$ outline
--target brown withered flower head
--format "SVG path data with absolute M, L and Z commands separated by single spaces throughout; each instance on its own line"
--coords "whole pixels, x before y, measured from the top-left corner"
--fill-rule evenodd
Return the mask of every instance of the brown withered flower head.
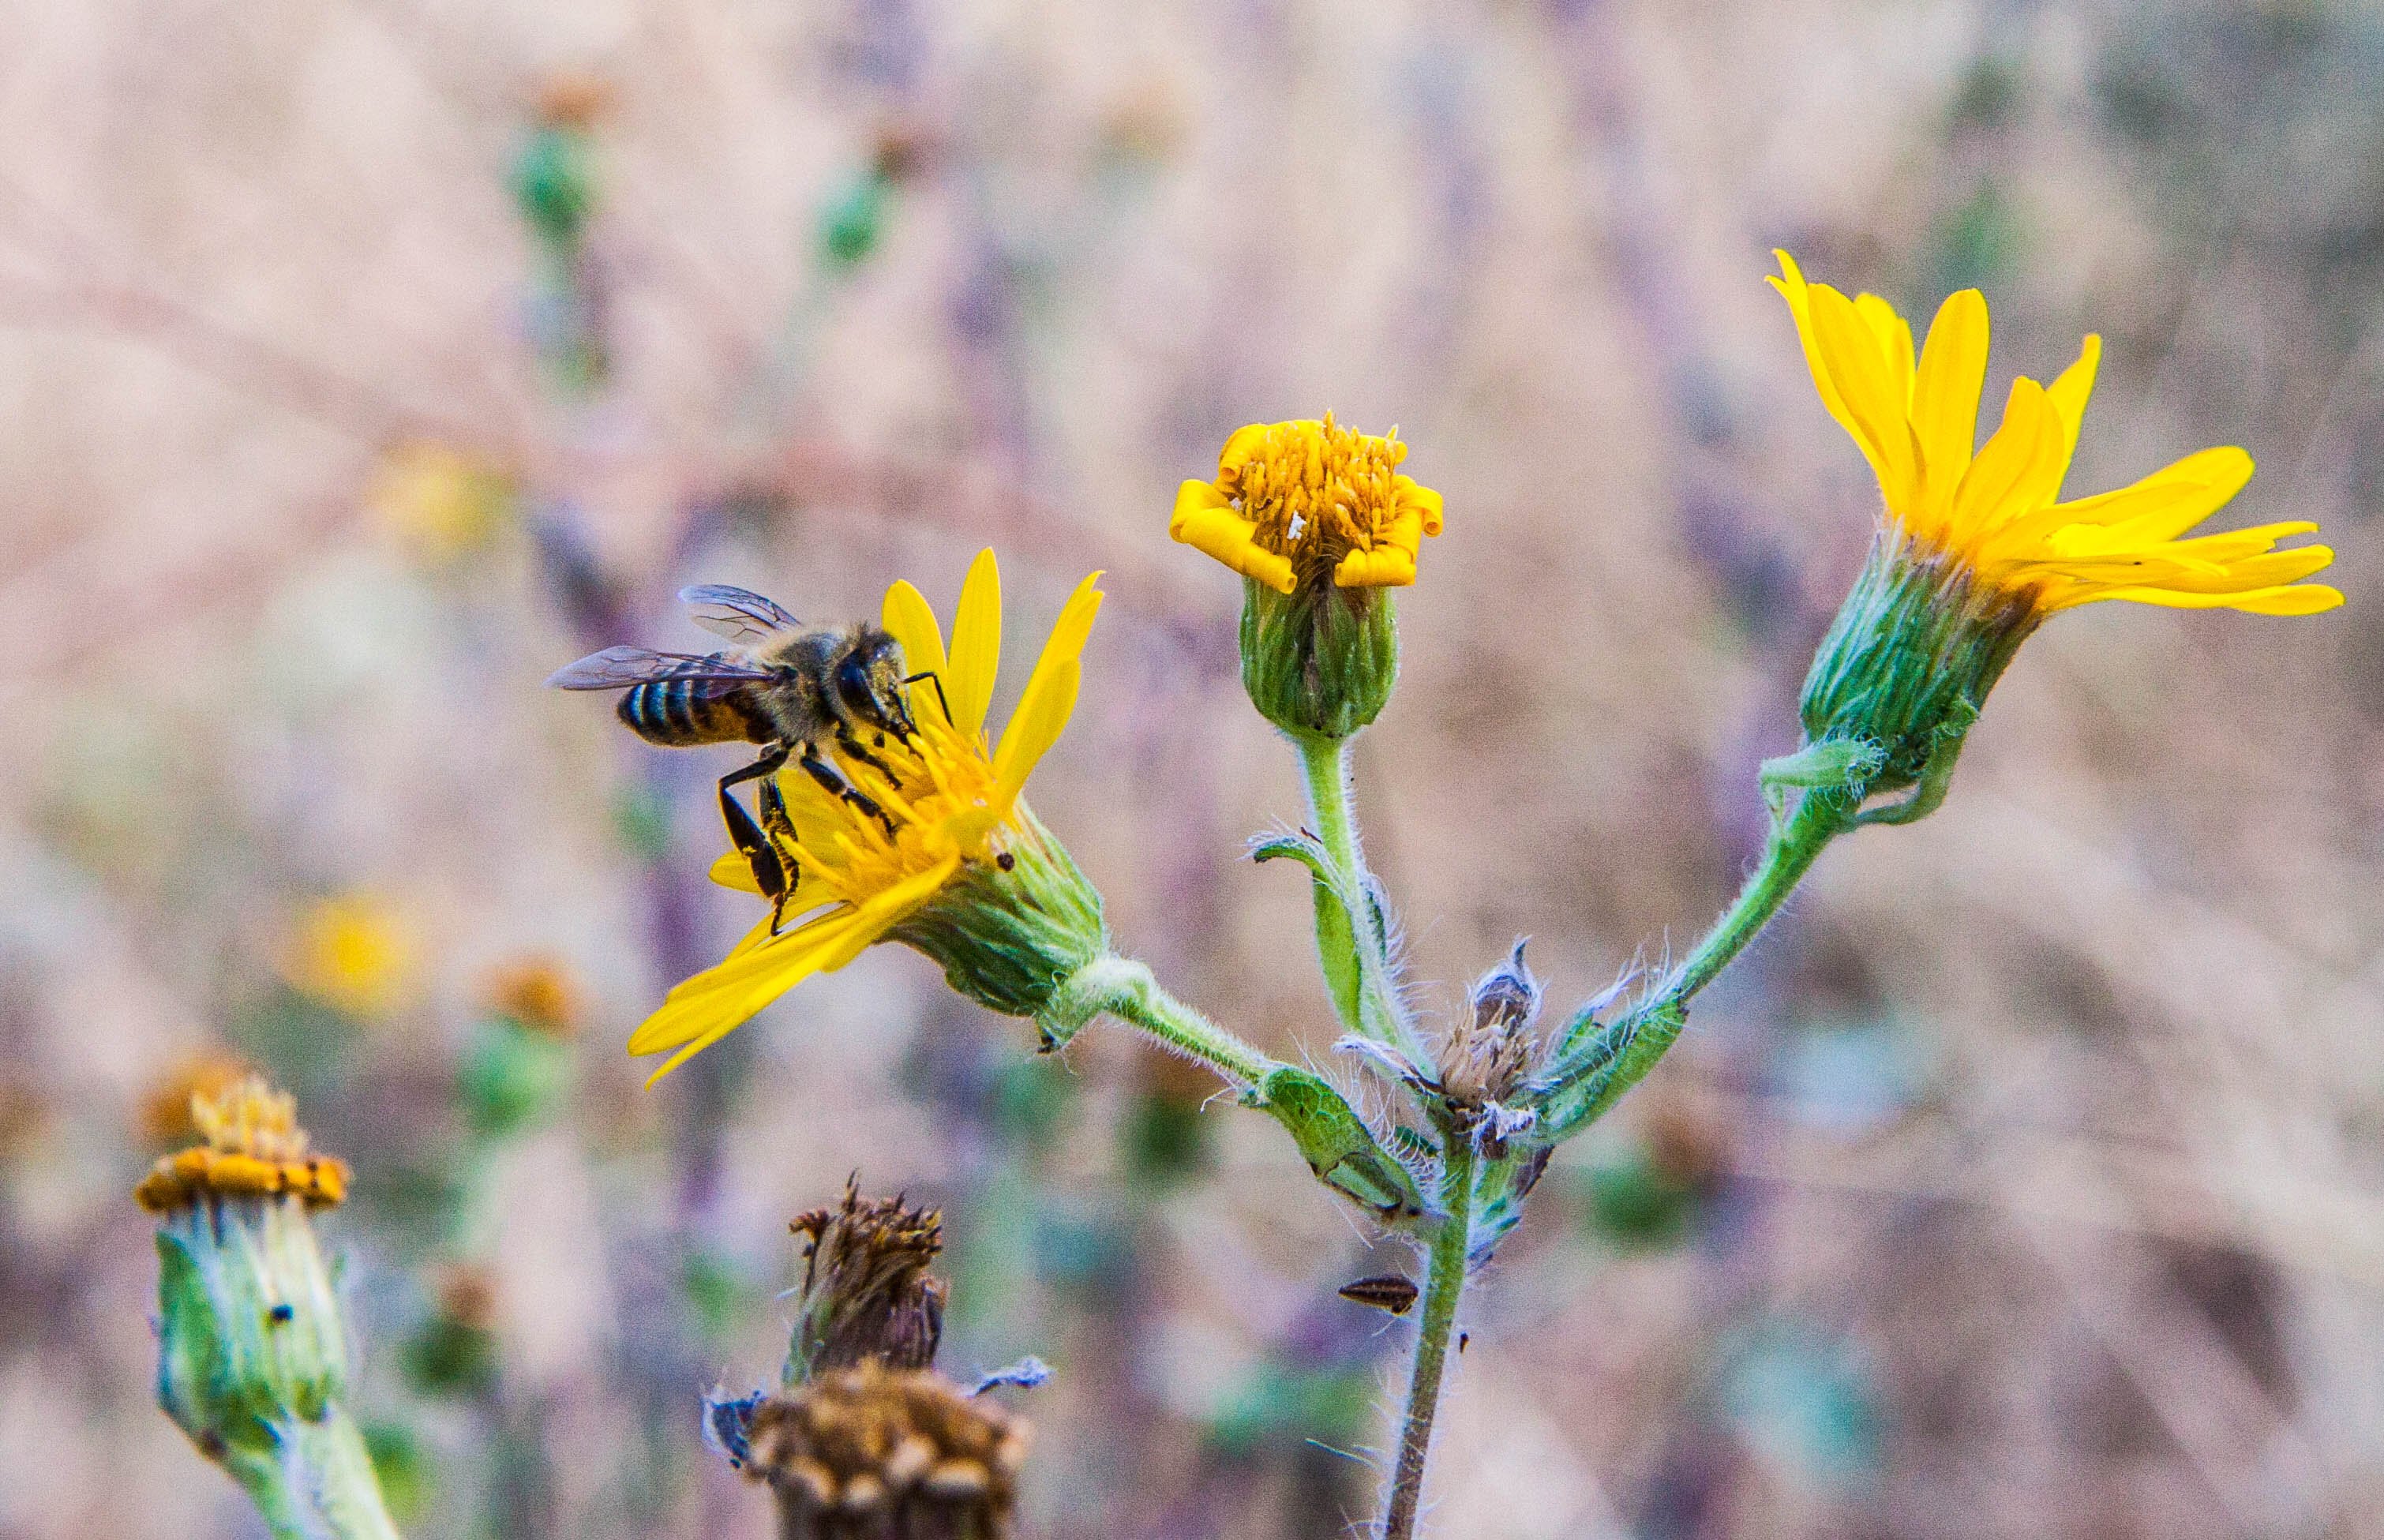
M 873 1361 L 826 1372 L 795 1392 L 766 1398 L 754 1410 L 747 1432 L 747 1473 L 770 1484 L 779 1506 L 781 1540 L 1002 1540 L 1011 1534 L 1016 1476 L 1027 1452 L 1031 1431 L 1023 1420 L 959 1389 L 930 1372 L 896 1370 Z
M 492 970 L 484 988 L 490 1008 L 531 1030 L 563 1041 L 577 1036 L 584 1014 L 580 989 L 569 971 L 559 961 L 544 956 L 523 956 Z
M 940 1339 L 946 1285 L 925 1272 L 942 1248 L 941 1214 L 934 1209 L 909 1206 L 902 1196 L 863 1201 L 858 1195 L 857 1176 L 849 1182 L 840 1205 L 808 1211 L 791 1223 L 793 1233 L 807 1237 L 798 1321 L 789 1351 L 788 1381 L 801 1383 L 828 1371 L 875 1361 L 897 1370 L 924 1369 L 933 1362 Z
M 1531 1115 L 1508 1106 L 1536 1059 L 1539 1047 L 1537 1025 L 1543 988 L 1523 960 L 1525 941 L 1518 940 L 1509 960 L 1484 975 L 1471 990 L 1469 1015 L 1453 1027 L 1443 1045 L 1439 1063 L 1439 1090 L 1453 1116 L 1487 1156 L 1503 1156 L 1506 1140 L 1530 1126 Z

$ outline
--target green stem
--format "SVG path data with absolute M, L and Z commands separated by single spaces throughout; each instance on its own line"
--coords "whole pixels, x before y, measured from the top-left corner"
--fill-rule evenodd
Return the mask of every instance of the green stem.
M 1660 987 L 1620 1023 L 1606 1026 L 1584 1015 L 1561 1042 L 1558 1058 L 1594 1056 L 1570 1075 L 1558 1071 L 1558 1084 L 1547 1096 L 1542 1126 L 1550 1139 L 1567 1138 L 1597 1119 L 1655 1067 L 1682 1029 L 1688 1000 L 1719 975 L 1773 918 L 1831 838 L 1850 826 L 1853 814 L 1836 798 L 1807 792 L 1786 816 L 1774 822 L 1762 858 L 1732 904 Z M 1596 1054 L 1592 1038 L 1628 1028 L 1628 1045 L 1610 1062 Z
M 1441 1197 L 1446 1214 L 1433 1236 L 1422 1299 L 1418 1339 L 1392 1482 L 1387 1496 L 1382 1540 L 1413 1540 L 1429 1450 L 1447 1362 L 1448 1345 L 1468 1272 L 1474 1193 L 1474 1153 L 1461 1139 L 1452 1138 L 1445 1159 Z
M 1390 976 L 1389 941 L 1373 901 L 1374 882 L 1365 864 L 1351 799 L 1349 760 L 1353 739 L 1293 736 L 1303 767 L 1314 833 L 1335 872 L 1343 900 L 1329 904 L 1320 891 L 1316 937 L 1321 964 L 1347 1028 L 1359 1035 L 1402 1047 L 1420 1062 L 1429 1062 L 1397 999 Z M 1354 934 L 1341 938 L 1334 911 L 1345 916 Z M 1346 947 L 1355 970 L 1340 965 L 1333 952 Z
M 1732 904 L 1677 969 L 1663 989 L 1663 999 L 1681 1006 L 1715 978 L 1774 916 L 1832 838 L 1848 826 L 1848 814 L 1831 797 L 1807 792 L 1786 817 L 1773 822 L 1761 860 Z
M 244 1487 L 275 1540 L 402 1540 L 389 1515 L 361 1433 L 342 1407 L 333 1402 L 319 1420 L 296 1419 L 277 1425 L 281 1443 L 278 1460 L 255 1456 L 225 1463 Z
M 1160 987 L 1148 966 L 1136 960 L 1107 953 L 1080 968 L 1063 983 L 1039 1019 L 1048 1044 L 1063 1044 L 1095 1016 L 1107 1012 L 1149 1035 L 1167 1047 L 1204 1063 L 1225 1080 L 1250 1087 L 1258 1085 L 1281 1063 Z

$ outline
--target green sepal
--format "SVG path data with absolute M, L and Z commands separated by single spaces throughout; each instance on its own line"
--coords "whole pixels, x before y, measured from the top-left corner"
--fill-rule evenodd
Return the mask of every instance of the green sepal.
M 1967 735 L 1980 716 L 1979 706 L 1967 699 L 1958 699 L 1949 708 L 1945 718 L 1934 730 L 1934 739 L 1909 796 L 1860 813 L 1852 819 L 1853 825 L 1901 825 L 1914 822 L 1934 811 L 1946 798 L 1955 766 Z
M 1245 1104 L 1268 1112 L 1288 1131 L 1317 1177 L 1387 1223 L 1413 1221 L 1425 1211 L 1421 1192 L 1408 1168 L 1384 1149 L 1344 1097 L 1319 1075 L 1296 1066 L 1278 1066 L 1243 1098 Z
M 1598 1117 L 1653 1067 L 1684 1028 L 1687 1012 L 1684 1001 L 1660 997 L 1600 1028 L 1570 1051 L 1539 1078 L 1533 1103 L 1540 1122 L 1527 1137 L 1534 1144 L 1553 1145 L 1573 1136 Z
M 1790 791 L 1847 794 L 1849 801 L 1858 801 L 1869 781 L 1885 764 L 1887 755 L 1881 744 L 1866 738 L 1829 738 L 1807 745 L 1793 754 L 1764 760 L 1758 768 L 1758 783 L 1767 805 L 1775 820 L 1784 815 Z
M 1331 861 L 1320 842 L 1306 835 L 1284 834 L 1260 838 L 1252 844 L 1249 854 L 1254 863 L 1289 857 L 1307 866 L 1311 873 L 1316 940 L 1320 962 L 1335 1008 L 1347 1030 L 1364 1032 L 1365 971 L 1356 923 Z
M 1397 677 L 1398 655 L 1392 601 L 1386 589 L 1340 587 L 1322 577 L 1301 582 L 1288 595 L 1246 577 L 1240 645 L 1245 690 L 1261 715 L 1295 737 L 1335 741 L 1348 738 L 1373 721 L 1388 700 Z

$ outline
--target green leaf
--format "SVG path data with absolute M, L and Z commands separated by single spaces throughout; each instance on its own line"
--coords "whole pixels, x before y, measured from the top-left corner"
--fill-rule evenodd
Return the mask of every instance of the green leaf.
M 1387 1222 L 1418 1218 L 1424 1211 L 1422 1196 L 1409 1171 L 1379 1145 L 1368 1127 L 1334 1087 L 1311 1072 L 1289 1065 L 1277 1067 L 1244 1099 L 1267 1112 L 1286 1128 L 1317 1177 Z
M 1327 853 L 1319 842 L 1304 835 L 1277 835 L 1254 842 L 1249 854 L 1256 863 L 1286 857 L 1305 864 L 1311 872 L 1316 940 L 1320 961 L 1335 1007 L 1347 1030 L 1364 1033 L 1363 1008 L 1365 975 L 1358 928 Z

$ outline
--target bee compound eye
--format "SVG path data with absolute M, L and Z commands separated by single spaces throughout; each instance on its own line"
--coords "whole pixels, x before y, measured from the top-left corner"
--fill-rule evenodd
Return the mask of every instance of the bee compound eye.
M 868 669 L 862 657 L 856 653 L 844 658 L 836 670 L 835 684 L 840 702 L 851 712 L 873 719 L 880 714 Z

